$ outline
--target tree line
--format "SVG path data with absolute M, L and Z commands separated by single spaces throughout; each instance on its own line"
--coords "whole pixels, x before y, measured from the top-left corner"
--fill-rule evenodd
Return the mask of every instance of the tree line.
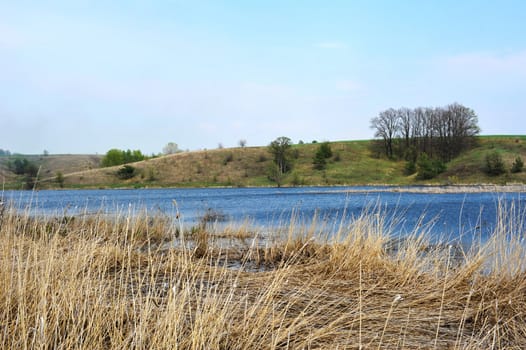
M 130 150 L 110 149 L 101 160 L 101 164 L 103 167 L 107 167 L 119 165 L 141 161 L 146 158 L 144 154 L 139 150 Z
M 443 107 L 420 107 L 412 109 L 404 107 L 396 109 L 390 108 L 381 112 L 375 117 L 371 119 L 371 128 L 375 130 L 374 136 L 381 138 L 383 153 L 390 158 L 403 158 L 409 161 L 415 162 L 420 154 L 424 153 L 430 158 L 446 162 L 450 161 L 472 145 L 475 136 L 480 132 L 477 115 L 473 110 L 458 103 L 454 103 Z

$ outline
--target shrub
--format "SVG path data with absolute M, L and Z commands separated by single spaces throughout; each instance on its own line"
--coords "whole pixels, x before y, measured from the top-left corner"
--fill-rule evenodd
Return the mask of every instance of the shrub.
M 515 160 L 513 164 L 512 163 L 511 172 L 513 173 L 517 173 L 522 172 L 523 168 L 523 162 L 520 156 L 518 156 Z
M 506 172 L 504 162 L 500 153 L 499 153 L 495 151 L 486 155 L 486 166 L 485 170 L 488 175 L 493 176 L 497 176 L 502 174 Z
M 418 158 L 416 165 L 417 173 L 417 178 L 423 180 L 431 179 L 438 175 L 446 170 L 446 166 L 442 161 L 435 159 L 430 158 L 426 153 L 422 153 Z
M 126 165 L 122 167 L 116 173 L 118 178 L 121 179 L 125 180 L 126 179 L 130 179 L 134 177 L 136 172 L 136 170 L 133 166 L 127 165 Z
M 404 169 L 404 173 L 407 175 L 411 175 L 415 173 L 416 173 L 417 169 L 416 170 L 416 165 L 415 161 L 410 161 L 412 160 L 408 161 L 407 162 Z
M 330 158 L 333 155 L 331 147 L 329 143 L 330 142 L 324 142 L 319 145 L 313 160 L 314 169 L 321 170 L 325 169 L 326 165 L 326 159 Z
M 263 162 L 267 161 L 268 158 L 267 157 L 265 154 L 260 154 L 258 157 L 257 161 L 259 162 Z
M 313 160 L 313 165 L 314 169 L 318 170 L 322 170 L 325 169 L 326 165 L 326 159 L 318 153 L 317 152 Z
M 55 179 L 60 188 L 63 188 L 64 186 L 64 177 L 62 173 L 63 172 L 58 171 L 56 174 L 56 175 Z
M 223 160 L 223 165 L 227 165 L 228 163 L 233 161 L 234 157 L 233 153 L 232 152 L 228 152 L 230 153 L 227 153 Z
M 317 153 L 320 153 L 320 155 L 327 159 L 328 158 L 329 158 L 333 155 L 331 147 L 329 143 L 330 142 L 324 142 L 319 145 Z

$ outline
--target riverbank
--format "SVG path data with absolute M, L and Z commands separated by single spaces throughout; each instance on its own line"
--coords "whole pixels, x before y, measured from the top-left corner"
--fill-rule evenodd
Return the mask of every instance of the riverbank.
M 100 169 L 95 163 L 100 156 L 89 158 L 80 155 L 78 161 L 72 156 L 36 156 L 29 158 L 40 170 L 38 179 L 29 179 L 23 175 L 15 175 L 8 167 L 9 158 L 0 156 L 0 178 L 5 189 L 21 189 L 25 188 L 54 189 L 63 187 L 72 189 L 113 188 L 197 188 L 220 187 L 256 187 L 277 186 L 276 178 L 270 172 L 274 168 L 272 155 L 266 146 L 193 151 L 157 157 L 131 164 L 125 177 L 119 174 L 122 165 Z M 376 140 L 330 142 L 333 157 L 325 160 L 326 164 L 320 169 L 314 167 L 313 160 L 320 145 L 316 143 L 292 145 L 288 159 L 292 169 L 279 177 L 280 186 L 354 186 L 377 185 L 404 186 L 415 185 L 419 186 L 464 185 L 526 183 L 526 171 L 512 172 L 511 167 L 518 156 L 526 160 L 526 136 L 504 136 L 500 137 L 480 136 L 474 146 L 446 164 L 446 170 L 432 179 L 420 180 L 414 171 L 408 170 L 408 163 L 404 158 L 388 159 L 378 151 Z M 498 153 L 503 161 L 503 174 L 493 177 L 486 172 L 486 155 Z
M 71 218 L 33 218 L 5 210 L 0 218 L 0 284 L 0 348 L 56 348 L 105 349 L 110 348 L 175 349 L 384 348 L 467 348 L 526 348 L 526 284 L 524 260 L 525 250 L 509 223 L 505 222 L 506 213 L 500 213 L 501 224 L 487 243 L 462 252 L 463 260 L 460 265 L 451 248 L 427 244 L 425 236 L 417 233 L 393 247 L 382 217 L 363 215 L 331 239 L 314 227 L 305 227 L 300 235 L 291 235 L 299 230 L 294 225 L 267 239 L 264 246 L 253 244 L 259 233 L 238 229 L 214 234 L 201 227 L 183 234 L 168 218 L 124 215 L 109 220 L 102 216 Z
M 402 186 L 387 186 L 384 188 L 380 188 L 373 190 L 376 192 L 394 192 L 417 193 L 430 193 L 434 194 L 447 193 L 517 193 L 526 192 L 526 184 L 497 185 L 493 184 L 475 184 L 473 185 L 446 185 L 442 186 L 426 185 Z M 351 193 L 359 193 L 368 192 L 368 191 L 360 189 L 350 189 L 344 191 Z

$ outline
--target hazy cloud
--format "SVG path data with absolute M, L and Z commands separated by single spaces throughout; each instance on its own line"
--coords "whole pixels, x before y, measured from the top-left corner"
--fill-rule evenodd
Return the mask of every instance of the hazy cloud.
M 364 88 L 362 84 L 352 80 L 341 80 L 336 83 L 336 88 L 341 91 L 350 92 L 355 92 L 362 91 Z
M 343 43 L 345 42 L 337 41 L 323 41 L 325 42 L 320 42 L 315 44 L 315 47 L 323 49 L 342 49 L 347 48 L 347 44 Z
M 463 74 L 482 74 L 480 75 L 497 74 L 526 75 L 526 50 L 518 52 L 505 54 L 489 53 L 467 53 L 445 58 L 442 62 L 448 69 L 456 71 Z

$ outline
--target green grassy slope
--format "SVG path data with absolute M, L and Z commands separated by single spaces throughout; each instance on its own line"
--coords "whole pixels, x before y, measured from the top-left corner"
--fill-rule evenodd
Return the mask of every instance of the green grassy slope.
M 526 161 L 526 136 L 480 136 L 476 147 L 462 154 L 447 165 L 447 171 L 434 179 L 426 181 L 417 181 L 414 175 L 408 176 L 404 174 L 405 162 L 389 160 L 371 151 L 371 141 L 343 141 L 330 143 L 334 156 L 329 159 L 325 170 L 314 170 L 312 163 L 318 144 L 293 145 L 293 170 L 287 174 L 283 182 L 283 186 L 304 185 L 349 185 L 382 184 L 402 185 L 421 184 L 526 183 L 526 171 L 516 174 L 509 173 L 495 177 L 487 176 L 484 171 L 485 157 L 489 152 L 500 152 L 509 170 L 515 158 L 520 155 Z M 275 186 L 276 184 L 268 179 L 268 171 L 272 164 L 272 158 L 265 147 L 250 147 L 188 152 L 151 159 L 132 164 L 138 170 L 132 179 L 122 180 L 115 175 L 119 167 L 88 169 L 95 166 L 100 158 L 92 158 L 92 163 L 77 159 L 73 156 L 47 156 L 40 159 L 49 158 L 41 170 L 42 178 L 39 184 L 41 188 L 57 187 L 54 176 L 57 170 L 65 173 L 65 186 L 74 188 L 121 187 L 161 187 L 170 186 L 191 187 L 214 186 Z M 3 178 L 7 183 L 16 184 L 12 176 Z M 54 157 L 71 157 L 60 161 L 53 162 Z M 68 163 L 76 165 L 68 168 L 63 164 Z

